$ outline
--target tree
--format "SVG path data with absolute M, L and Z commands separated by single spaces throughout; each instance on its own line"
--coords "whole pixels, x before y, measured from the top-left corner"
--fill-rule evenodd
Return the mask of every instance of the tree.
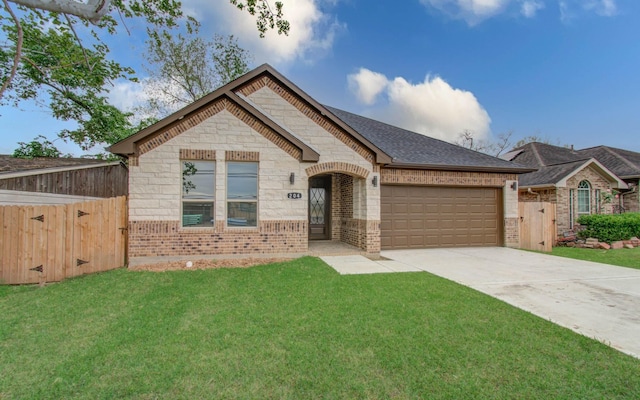
M 207 41 L 193 34 L 186 37 L 181 34 L 173 36 L 166 32 L 154 33 L 147 42 L 147 69 L 151 78 L 143 82 L 146 96 L 149 100 L 142 108 L 142 115 L 150 115 L 156 118 L 161 118 L 181 107 L 190 104 L 219 87 L 244 74 L 249 70 L 248 66 L 250 57 L 248 52 L 239 46 L 233 36 L 224 37 L 217 34 L 212 41 Z
M 49 108 L 56 119 L 78 121 L 78 128 L 61 131 L 59 135 L 80 145 L 85 150 L 98 143 L 112 143 L 124 137 L 131 129 L 129 115 L 109 104 L 106 96 L 113 81 L 120 78 L 136 81 L 135 71 L 114 61 L 109 58 L 109 48 L 101 38 L 116 33 L 119 27 L 127 29 L 124 20 L 134 18 L 137 24 L 145 20 L 149 32 L 162 29 L 172 29 L 183 23 L 187 33 L 197 26 L 196 20 L 183 16 L 180 2 L 175 0 L 106 0 L 81 2 L 74 0 L 11 0 L 19 4 L 16 11 L 10 5 L 8 0 L 1 0 L 5 8 L 0 9 L 0 40 L 5 42 L 0 48 L 0 106 L 9 103 L 16 106 L 23 100 L 34 100 L 42 107 Z M 277 2 L 273 13 L 267 0 L 255 0 L 241 1 L 231 0 L 231 4 L 256 16 L 261 37 L 267 29 L 278 29 L 278 33 L 288 34 L 289 25 L 282 17 L 282 4 Z M 103 4 L 94 16 L 78 11 L 80 3 L 90 7 Z M 101 17 L 106 9 L 110 11 Z
M 39 157 L 48 157 L 57 158 L 62 155 L 61 151 L 56 148 L 54 144 L 43 135 L 39 135 L 30 142 L 29 143 L 19 142 L 19 148 L 13 151 L 12 157 L 29 159 Z
M 458 145 L 472 150 L 482 152 L 497 157 L 506 150 L 512 147 L 510 142 L 514 131 L 509 131 L 498 135 L 495 141 L 487 140 L 488 141 L 480 140 L 475 140 L 473 132 L 466 130 L 460 133 L 458 140 L 454 143 Z

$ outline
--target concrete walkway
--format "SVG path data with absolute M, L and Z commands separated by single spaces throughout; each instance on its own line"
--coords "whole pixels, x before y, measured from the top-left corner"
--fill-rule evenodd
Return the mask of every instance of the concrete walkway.
M 384 251 L 380 254 L 388 260 L 373 261 L 361 256 L 320 257 L 342 274 L 421 271 L 426 271 L 470 287 L 584 335 L 600 341 L 630 355 L 640 358 L 640 270 L 576 260 L 505 248 L 463 248 L 457 249 L 400 250 Z

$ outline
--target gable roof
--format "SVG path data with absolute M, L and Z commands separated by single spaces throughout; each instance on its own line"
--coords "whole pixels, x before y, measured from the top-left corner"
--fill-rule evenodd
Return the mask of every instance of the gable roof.
M 599 146 L 580 150 L 577 153 L 596 159 L 617 175 L 623 179 L 635 179 L 640 178 L 640 153 L 622 149 L 605 146 Z
M 269 116 L 265 111 L 240 93 L 241 89 L 263 76 L 267 76 L 290 91 L 311 108 L 347 133 L 355 140 L 374 154 L 376 163 L 394 167 L 522 173 L 532 170 L 520 165 L 390 125 L 341 110 L 320 104 L 269 65 L 265 64 L 229 83 L 158 122 L 111 146 L 108 150 L 112 152 L 126 157 L 137 154 L 138 144 L 151 139 L 178 123 L 183 119 L 193 115 L 219 99 L 224 98 L 234 103 L 302 151 L 302 161 L 319 161 L 319 152 L 296 136 L 295 132 Z
M 585 168 L 592 167 L 601 175 L 618 188 L 626 188 L 627 186 L 617 175 L 597 160 L 585 154 L 580 154 L 571 149 L 537 142 L 532 142 L 510 151 L 502 156 L 512 161 L 537 169 L 533 171 L 519 176 L 519 186 L 524 187 L 544 187 L 548 186 L 565 187 L 567 180 Z
M 324 106 L 331 112 L 366 138 L 377 145 L 386 153 L 393 158 L 390 167 L 398 167 L 480 171 L 485 170 L 524 173 L 532 170 L 529 168 L 437 139 L 338 109 L 328 106 Z
M 165 118 L 108 148 L 112 152 L 127 157 L 136 153 L 136 144 L 155 135 L 189 115 L 195 114 L 209 104 L 221 98 L 226 98 L 233 102 L 284 138 L 302 151 L 302 161 L 318 161 L 319 155 L 316 151 L 298 138 L 291 135 L 291 131 L 267 116 L 236 93 L 238 89 L 252 81 L 266 75 L 282 84 L 293 92 L 301 99 L 315 109 L 322 115 L 331 118 L 330 113 L 321 105 L 269 65 L 265 64 L 223 86 L 193 103 L 179 110 Z M 344 129 L 363 145 L 375 153 L 377 162 L 389 162 L 390 158 L 374 145 L 363 138 L 359 134 L 336 119 L 332 121 Z

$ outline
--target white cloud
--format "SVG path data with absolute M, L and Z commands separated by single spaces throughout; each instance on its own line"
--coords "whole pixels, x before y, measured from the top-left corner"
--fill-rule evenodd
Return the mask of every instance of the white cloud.
M 462 19 L 472 26 L 500 14 L 508 14 L 514 16 L 519 14 L 527 18 L 532 18 L 549 3 L 558 2 L 561 21 L 568 21 L 574 18 L 581 12 L 593 12 L 599 15 L 609 17 L 618 14 L 617 0 L 419 0 L 423 5 L 436 9 L 454 18 Z
M 124 111 L 130 111 L 146 102 L 150 97 L 145 93 L 143 83 L 141 82 L 133 82 L 124 80 L 120 80 L 115 82 L 114 86 L 110 90 L 107 97 L 108 97 L 110 104 Z
M 504 10 L 511 0 L 420 0 L 422 4 L 435 8 L 456 18 L 464 19 L 469 25 L 474 25 L 486 19 L 498 14 Z
M 348 77 L 352 91 L 360 101 L 367 105 L 372 105 L 382 92 L 386 95 L 386 103 L 376 108 L 376 115 L 390 123 L 425 135 L 449 141 L 454 141 L 458 139 L 460 133 L 466 130 L 472 131 L 477 139 L 485 139 L 490 132 L 489 127 L 491 120 L 488 114 L 471 92 L 454 88 L 438 76 L 432 77 L 428 75 L 422 83 L 413 84 L 401 77 L 397 77 L 392 80 L 387 79 L 384 75 L 362 68 L 359 72 Z
M 378 96 L 385 88 L 388 84 L 387 78 L 382 74 L 371 71 L 365 68 L 361 68 L 358 73 L 350 75 L 348 77 L 349 88 L 355 93 L 358 100 L 367 105 L 373 104 Z
M 183 0 L 184 9 L 202 22 L 203 29 L 210 29 L 212 33 L 233 34 L 238 40 L 241 46 L 250 51 L 259 64 L 266 62 L 278 64 L 301 60 L 308 61 L 323 55 L 331 49 L 337 33 L 345 29 L 346 25 L 340 22 L 333 16 L 322 10 L 322 6 L 329 7 L 333 5 L 331 1 L 315 0 L 282 0 L 284 17 L 290 24 L 290 32 L 288 36 L 278 35 L 276 31 L 270 30 L 266 33 L 265 38 L 260 38 L 256 26 L 256 18 L 245 11 L 240 11 L 227 1 L 195 0 Z
M 543 9 L 545 5 L 541 1 L 537 0 L 524 0 L 521 5 L 521 14 L 528 18 L 532 18 L 536 15 L 539 10 Z

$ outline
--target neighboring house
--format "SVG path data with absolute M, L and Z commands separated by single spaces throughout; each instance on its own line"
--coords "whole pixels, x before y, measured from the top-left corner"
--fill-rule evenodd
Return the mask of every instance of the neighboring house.
M 155 124 L 112 146 L 109 151 L 129 158 L 129 257 L 211 254 L 305 253 L 310 240 L 335 240 L 354 245 L 370 254 L 378 254 L 381 249 L 421 247 L 486 246 L 518 246 L 517 174 L 532 170 L 513 163 L 320 104 L 267 64 L 263 65 Z
M 614 195 L 616 190 L 628 188 L 625 182 L 600 162 L 586 154 L 582 154 L 571 149 L 537 142 L 533 142 L 513 150 L 500 157 L 537 170 L 519 176 L 519 200 L 524 202 L 531 201 L 544 201 L 556 204 L 556 219 L 557 235 L 566 235 L 573 231 L 576 222 L 580 215 L 599 213 L 608 214 L 613 212 L 615 202 Z
M 585 155 L 596 159 L 623 180 L 627 184 L 628 189 L 622 189 L 619 196 L 620 198 L 621 211 L 630 212 L 640 212 L 640 198 L 639 194 L 640 174 L 640 153 L 606 146 L 598 146 L 577 151 L 578 154 Z
M 17 158 L 7 155 L 0 155 L 0 204 L 62 204 L 88 200 L 126 195 L 128 191 L 128 173 L 126 165 L 120 161 L 110 162 L 100 160 L 77 158 L 41 158 L 25 159 Z

